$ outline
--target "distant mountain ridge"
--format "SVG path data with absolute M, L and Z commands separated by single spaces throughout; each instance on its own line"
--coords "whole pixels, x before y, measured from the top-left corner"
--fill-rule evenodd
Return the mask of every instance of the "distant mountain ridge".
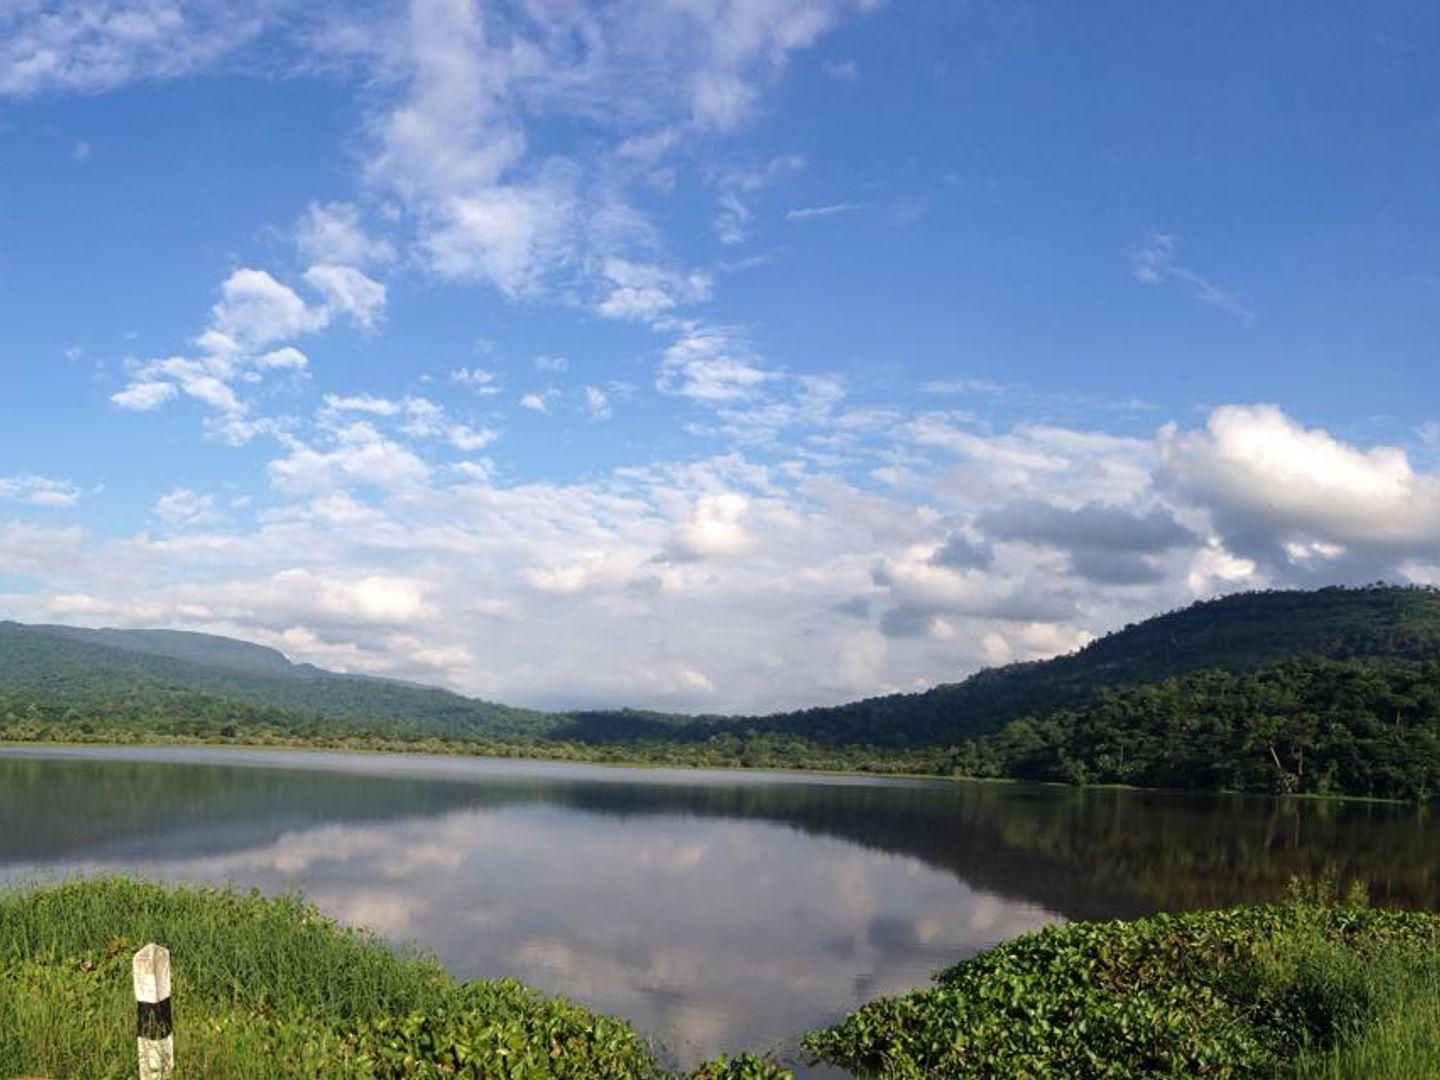
M 344 722 L 360 728 L 406 733 L 537 737 L 554 724 L 545 713 L 477 700 L 439 688 L 326 671 L 310 664 L 294 664 L 276 650 L 220 636 L 161 630 L 106 630 L 0 622 L 0 693 L 21 694 L 37 700 L 96 707 L 111 701 L 128 701 L 165 691 L 181 690 L 216 698 Z
M 1247 671 L 1290 658 L 1427 661 L 1440 659 L 1440 592 L 1429 588 L 1380 586 L 1242 593 L 1200 603 L 1120 629 L 1067 656 L 991 669 L 921 693 L 888 695 L 847 704 L 762 716 L 685 716 L 623 709 L 552 713 L 481 701 L 437 688 L 336 673 L 291 661 L 277 650 L 224 637 L 169 630 L 101 630 L 0 622 L 0 692 L 94 705 L 161 689 L 177 689 L 374 728 L 458 737 L 552 738 L 591 742 L 658 740 L 698 741 L 725 734 L 753 732 L 795 736 L 827 746 L 866 745 L 898 748 L 951 745 L 996 731 L 1012 719 L 1074 705 L 1102 689 L 1153 683 L 1203 670 Z
M 293 663 L 278 650 L 242 640 L 204 633 L 158 629 L 94 629 L 61 625 L 39 624 L 27 628 L 39 633 L 119 650 L 163 657 L 253 674 L 281 677 L 324 677 L 330 674 L 313 665 Z

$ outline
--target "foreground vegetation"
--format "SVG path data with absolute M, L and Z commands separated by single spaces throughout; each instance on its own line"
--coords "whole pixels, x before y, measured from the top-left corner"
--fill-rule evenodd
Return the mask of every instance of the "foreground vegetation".
M 0 1074 L 109 1079 L 134 1077 L 134 1014 L 129 957 L 145 941 L 165 942 L 173 951 L 177 1058 L 187 1075 L 213 1079 L 328 1077 L 385 1080 L 432 1077 L 596 1080 L 669 1077 L 648 1045 L 629 1025 L 560 1000 L 545 998 L 512 981 L 455 982 L 433 959 L 396 953 L 366 934 L 340 927 L 295 897 L 268 898 L 218 889 L 170 888 L 124 879 L 106 879 L 0 895 Z M 695 1080 L 776 1080 L 789 1074 L 752 1056 L 708 1063 L 692 1074 Z
M 1130 922 L 1078 923 L 1017 938 L 938 975 L 938 987 L 870 1003 L 831 1029 L 807 1035 L 804 1046 L 815 1058 L 867 1077 L 920 1078 L 1027 1076 L 1108 1077 L 1171 1076 L 1397 1080 L 1440 1075 L 1440 915 L 1373 909 L 1357 902 L 1333 903 L 1322 889 L 1286 905 L 1148 917 Z
M 1170 1076 L 1395 1080 L 1440 1075 L 1440 915 L 1369 908 L 1355 897 L 1339 903 L 1324 882 L 1278 905 L 1063 926 L 1016 938 L 938 975 L 937 987 L 870 1003 L 830 1029 L 806 1035 L 803 1045 L 811 1060 L 877 1078 Z M 221 889 L 169 888 L 126 879 L 104 879 L 0 894 L 0 1075 L 131 1077 L 134 1049 L 129 957 L 144 940 L 162 941 L 174 950 L 177 1054 L 187 1074 L 209 1078 L 330 1077 L 376 1080 L 411 1078 L 675 1078 L 629 1024 L 538 994 L 512 981 L 457 982 L 427 957 L 393 951 L 368 935 L 338 926 L 295 897 L 268 898 Z M 700 1065 L 690 1080 L 784 1080 L 789 1071 L 750 1054 Z

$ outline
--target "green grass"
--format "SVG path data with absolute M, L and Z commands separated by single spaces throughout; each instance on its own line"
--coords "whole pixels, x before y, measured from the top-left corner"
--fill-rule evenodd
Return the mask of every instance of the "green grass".
M 940 974 L 938 987 L 868 1004 L 831 1029 L 807 1035 L 804 1046 L 815 1060 L 844 1067 L 863 1077 L 904 1078 L 993 1077 L 1252 1077 L 1351 1080 L 1440 1076 L 1440 915 L 1373 909 L 1357 903 L 1320 902 L 1313 894 L 1288 905 L 1151 917 L 1127 922 L 1078 923 L 1017 938 Z
M 1302 960 L 1310 985 L 1324 987 L 1328 997 L 1345 1002 L 1349 1017 L 1334 1045 L 1304 1051 L 1287 1075 L 1302 1080 L 1410 1080 L 1416 1077 L 1440 1077 L 1440 957 L 1403 948 L 1384 950 L 1375 955 L 1359 956 L 1341 949 L 1320 947 Z
M 624 1021 L 595 1014 L 563 1000 L 545 998 L 513 981 L 456 982 L 433 959 L 393 950 L 368 934 L 339 926 L 296 897 L 269 898 L 222 889 L 178 889 L 116 877 L 0 894 L 0 1074 L 104 1079 L 134 1076 L 134 1006 L 130 983 L 130 958 L 137 947 L 152 939 L 172 949 L 177 1061 L 181 1075 L 208 1078 L 363 1078 L 492 1077 L 519 1080 L 668 1077 L 643 1039 Z M 706 1080 L 776 1080 L 789 1074 L 753 1057 L 704 1065 L 695 1075 Z

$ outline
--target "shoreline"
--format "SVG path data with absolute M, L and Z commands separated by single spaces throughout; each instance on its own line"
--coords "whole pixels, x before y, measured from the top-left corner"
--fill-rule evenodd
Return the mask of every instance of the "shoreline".
M 587 744 L 557 743 L 557 753 L 532 752 L 540 744 L 514 743 L 516 753 L 504 753 L 504 740 L 472 746 L 460 740 L 427 739 L 415 744 L 398 741 L 364 739 L 381 745 L 354 745 L 343 738 L 335 741 L 295 739 L 270 742 L 207 739 L 184 736 L 149 736 L 137 740 L 99 736 L 93 739 L 33 740 L 0 738 L 0 749 L 48 747 L 82 749 L 126 748 L 149 749 L 184 748 L 247 751 L 320 752 L 361 756 L 415 756 L 580 765 L 647 771 L 670 770 L 700 772 L 780 774 L 838 778 L 866 778 L 937 783 L 994 784 L 1085 792 L 1129 792 L 1147 795 L 1234 797 L 1281 802 L 1292 800 L 1322 803 L 1356 803 L 1427 808 L 1427 801 L 1337 793 L 1292 792 L 1283 794 L 1225 789 L 1158 788 L 1116 783 L 1083 784 L 870 768 L 814 768 L 799 764 L 773 765 L 731 763 L 720 761 L 666 760 L 599 753 L 593 757 L 558 752 L 559 747 L 570 749 Z

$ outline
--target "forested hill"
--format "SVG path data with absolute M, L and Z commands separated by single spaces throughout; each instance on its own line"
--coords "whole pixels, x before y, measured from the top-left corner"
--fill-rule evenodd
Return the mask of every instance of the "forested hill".
M 213 706 L 228 701 L 328 719 L 360 729 L 400 733 L 532 737 L 543 735 L 557 720 L 547 714 L 477 700 L 437 688 L 328 672 L 310 665 L 290 663 L 280 652 L 229 638 L 170 631 L 90 630 L 0 622 L 0 699 L 79 707 L 91 712 L 111 706 L 132 712 L 149 704 L 162 712 L 176 693 L 206 696 Z
M 92 715 L 110 706 L 135 718 L 150 710 L 173 716 L 177 695 L 202 695 L 211 711 L 229 702 L 318 718 L 362 731 L 469 738 L 563 739 L 588 743 L 648 741 L 695 742 L 743 732 L 797 737 L 826 747 L 867 746 L 895 749 L 951 746 L 998 730 L 1013 719 L 1079 706 L 1102 690 L 1116 690 L 1206 671 L 1243 673 L 1289 659 L 1394 663 L 1440 661 L 1440 592 L 1427 588 L 1377 587 L 1246 593 L 1206 602 L 1120 629 L 1065 657 L 992 669 L 923 693 L 882 697 L 834 707 L 757 717 L 688 717 L 623 710 L 552 714 L 480 701 L 435 688 L 332 673 L 290 661 L 277 651 L 227 638 L 169 631 L 92 630 L 0 623 L 0 704 L 33 702 L 48 708 L 76 705 Z
M 710 717 L 678 727 L 674 718 L 654 714 L 607 712 L 578 713 L 560 732 L 570 738 L 599 741 L 629 738 L 702 737 L 739 725 L 750 730 L 800 736 L 827 745 L 867 744 L 890 747 L 949 745 L 1000 729 L 1009 719 L 1077 704 L 1101 689 L 1149 683 L 1204 670 L 1244 672 L 1287 658 L 1308 657 L 1336 660 L 1440 660 L 1440 590 L 1379 585 L 1370 587 L 1240 593 L 1195 605 L 1119 629 L 1066 656 L 982 671 L 958 683 L 942 685 L 925 692 L 878 697 L 839 706 L 742 719 Z

